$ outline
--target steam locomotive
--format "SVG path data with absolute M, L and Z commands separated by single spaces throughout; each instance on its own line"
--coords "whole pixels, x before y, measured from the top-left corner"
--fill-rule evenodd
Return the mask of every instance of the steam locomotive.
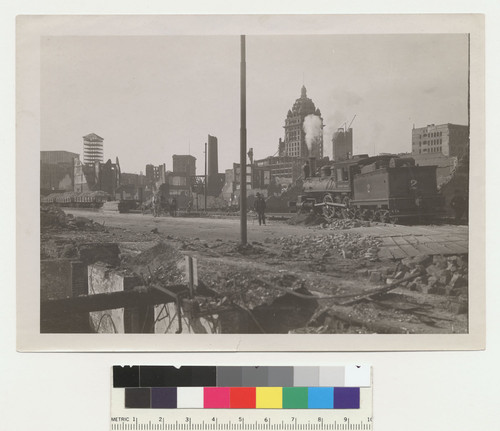
M 425 223 L 435 218 L 443 211 L 444 199 L 438 192 L 436 174 L 437 166 L 416 166 L 414 158 L 402 158 L 395 155 L 383 155 L 370 157 L 366 154 L 349 159 L 322 166 L 317 172 L 315 159 L 311 157 L 304 171 L 302 192 L 299 196 L 296 205 L 299 212 L 312 210 L 321 213 L 328 220 L 335 218 L 356 218 L 366 220 L 389 222 L 407 221 Z M 313 175 L 308 175 L 308 171 Z

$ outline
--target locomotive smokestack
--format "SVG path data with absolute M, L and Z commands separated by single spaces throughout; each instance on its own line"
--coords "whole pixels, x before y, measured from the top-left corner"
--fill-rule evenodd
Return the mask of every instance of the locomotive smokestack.
M 310 177 L 315 176 L 316 176 L 316 157 L 309 157 Z

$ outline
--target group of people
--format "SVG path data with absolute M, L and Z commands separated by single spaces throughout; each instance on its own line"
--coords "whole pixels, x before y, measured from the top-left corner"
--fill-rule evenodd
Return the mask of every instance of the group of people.
M 155 193 L 152 198 L 152 213 L 154 217 L 159 217 L 162 213 L 162 209 L 166 209 L 171 216 L 175 217 L 177 214 L 177 201 L 175 197 L 169 201 L 163 202 L 162 197 L 160 193 Z

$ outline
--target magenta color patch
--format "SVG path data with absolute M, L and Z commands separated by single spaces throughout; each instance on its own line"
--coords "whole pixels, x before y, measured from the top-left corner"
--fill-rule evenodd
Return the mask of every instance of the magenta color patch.
M 204 408 L 230 408 L 230 387 L 204 387 Z

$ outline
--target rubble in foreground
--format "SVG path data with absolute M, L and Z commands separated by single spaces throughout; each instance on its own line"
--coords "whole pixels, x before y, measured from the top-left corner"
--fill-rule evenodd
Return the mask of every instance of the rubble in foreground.
M 56 221 L 42 225 L 42 259 L 59 259 L 82 260 L 83 251 L 94 245 L 116 244 L 119 261 L 111 262 L 120 272 L 124 269 L 138 275 L 142 283 L 167 287 L 172 284 L 185 283 L 185 255 L 196 257 L 199 282 L 198 290 L 192 299 L 184 298 L 181 310 L 188 322 L 201 318 L 210 319 L 211 331 L 229 333 L 467 333 L 467 290 L 468 278 L 467 255 L 429 256 L 401 259 L 380 259 L 378 255 L 381 245 L 378 238 L 347 231 L 329 232 L 323 230 L 308 234 L 270 237 L 261 242 L 254 241 L 244 246 L 235 241 L 189 238 L 162 233 L 162 229 L 137 231 L 132 229 L 96 224 L 95 229 L 75 229 L 70 216 L 64 219 L 55 211 L 51 219 Z M 161 332 L 170 331 L 175 326 L 166 325 Z M 175 315 L 175 309 L 169 309 L 170 316 Z

